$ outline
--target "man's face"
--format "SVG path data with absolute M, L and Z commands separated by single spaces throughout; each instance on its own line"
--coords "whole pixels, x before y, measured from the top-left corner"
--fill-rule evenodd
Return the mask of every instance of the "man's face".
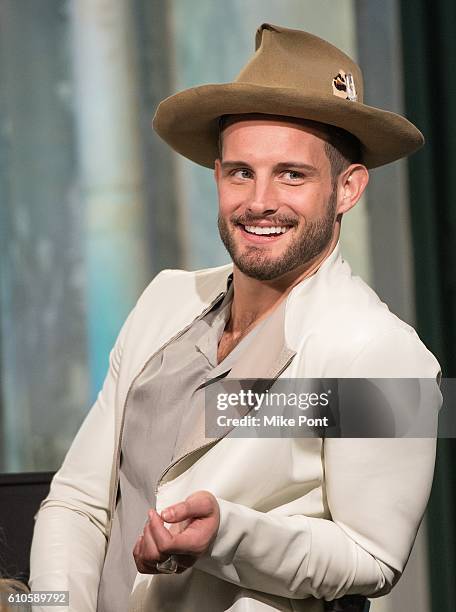
M 313 126 L 281 120 L 261 118 L 236 122 L 226 127 L 223 133 L 223 154 L 221 160 L 217 160 L 215 173 L 219 197 L 219 229 L 222 240 L 236 266 L 246 275 L 261 280 L 272 280 L 294 270 L 298 272 L 319 255 L 329 244 L 333 238 L 336 214 L 337 194 L 332 184 L 330 163 L 324 150 L 325 134 Z

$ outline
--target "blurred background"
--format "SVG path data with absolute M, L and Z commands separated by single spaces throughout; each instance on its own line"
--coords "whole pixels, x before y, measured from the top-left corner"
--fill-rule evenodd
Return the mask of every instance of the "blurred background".
M 456 376 L 456 214 L 451 178 L 456 169 L 456 82 L 453 71 L 456 61 L 456 4 L 449 0 L 294 0 L 0 0 L 0 473 L 56 471 L 100 387 L 106 371 L 109 352 L 122 323 L 144 287 L 163 268 L 183 267 L 189 270 L 228 262 L 216 228 L 217 200 L 211 172 L 175 155 L 150 129 L 157 102 L 178 90 L 202 83 L 231 81 L 254 51 L 254 32 L 263 21 L 306 30 L 325 38 L 358 60 L 365 74 L 365 102 L 406 115 L 426 134 L 427 147 L 411 158 L 373 171 L 366 198 L 343 219 L 342 250 L 356 273 L 369 283 L 397 315 L 416 327 L 425 344 L 438 356 L 445 377 Z M 443 612 L 456 610 L 455 486 L 456 451 L 452 440 L 440 440 L 435 480 L 430 505 L 405 575 L 392 595 L 373 604 L 373 612 Z

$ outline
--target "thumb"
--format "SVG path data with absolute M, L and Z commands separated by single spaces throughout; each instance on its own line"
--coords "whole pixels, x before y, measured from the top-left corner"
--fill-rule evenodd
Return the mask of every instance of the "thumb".
M 173 505 L 163 510 L 161 514 L 162 519 L 168 523 L 175 523 L 194 518 L 201 518 L 209 516 L 215 512 L 217 506 L 217 502 L 214 496 L 207 491 L 199 491 L 189 496 L 186 500 Z

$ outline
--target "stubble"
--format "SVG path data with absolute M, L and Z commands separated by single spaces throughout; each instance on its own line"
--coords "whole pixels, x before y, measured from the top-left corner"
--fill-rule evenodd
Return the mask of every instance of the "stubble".
M 218 226 L 221 239 L 236 266 L 246 275 L 257 280 L 268 281 L 273 280 L 299 267 L 311 262 L 326 249 L 333 236 L 337 199 L 337 190 L 335 186 L 328 201 L 325 215 L 321 218 L 308 223 L 295 235 L 285 251 L 280 257 L 274 258 L 270 255 L 267 245 L 261 246 L 250 245 L 240 254 L 226 220 L 219 215 Z M 266 217 L 245 214 L 239 217 L 230 218 L 232 223 L 251 224 Z M 296 226 L 296 220 L 282 217 L 274 217 L 274 222 L 285 225 L 290 224 Z M 292 227 L 291 231 L 295 231 Z

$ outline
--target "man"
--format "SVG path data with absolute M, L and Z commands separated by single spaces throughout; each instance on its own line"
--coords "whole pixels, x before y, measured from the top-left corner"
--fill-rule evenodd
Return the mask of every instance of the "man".
M 200 164 L 214 167 L 219 199 L 219 232 L 234 264 L 195 272 L 164 271 L 149 285 L 124 325 L 110 357 L 110 369 L 100 395 L 77 436 L 37 517 L 31 560 L 31 588 L 69 590 L 71 611 L 212 611 L 282 610 L 323 611 L 325 599 L 334 608 L 359 609 L 357 596 L 387 594 L 404 570 L 429 495 L 435 458 L 435 439 L 224 438 L 206 439 L 204 425 L 204 394 L 206 387 L 223 378 L 437 378 L 440 367 L 409 326 L 398 319 L 359 278 L 353 277 L 337 246 L 342 216 L 356 204 L 368 183 L 368 168 L 387 163 L 416 150 L 422 143 L 421 133 L 404 118 L 362 104 L 362 75 L 354 62 L 334 46 L 310 34 L 265 24 L 257 31 L 257 52 L 233 84 L 199 86 L 166 99 L 158 108 L 153 127 L 174 149 Z M 439 394 L 436 382 L 428 411 L 438 411 Z

